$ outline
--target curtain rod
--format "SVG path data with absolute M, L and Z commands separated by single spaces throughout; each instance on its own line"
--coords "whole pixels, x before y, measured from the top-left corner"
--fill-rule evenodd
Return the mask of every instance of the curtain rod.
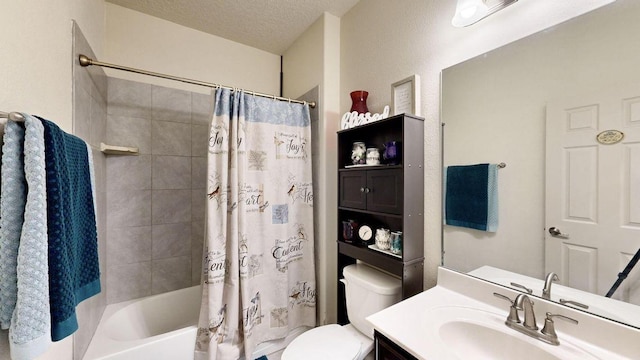
M 85 55 L 81 54 L 79 56 L 79 62 L 81 66 L 86 67 L 94 65 L 95 66 L 105 67 L 120 70 L 156 77 L 173 80 L 196 85 L 213 88 L 224 88 L 232 90 L 236 90 L 236 88 L 218 84 L 205 82 L 201 81 L 153 72 L 129 67 L 98 61 L 90 58 Z M 257 96 L 265 97 L 295 103 L 303 104 L 308 103 L 310 108 L 316 108 L 316 101 L 308 102 L 283 97 L 245 90 L 248 93 Z

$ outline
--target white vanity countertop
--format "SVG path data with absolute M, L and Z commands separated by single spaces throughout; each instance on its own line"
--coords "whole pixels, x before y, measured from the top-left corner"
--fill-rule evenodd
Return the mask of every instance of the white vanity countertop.
M 483 304 L 470 298 L 466 297 L 440 286 L 437 286 L 427 291 L 423 292 L 382 311 L 372 315 L 367 318 L 373 325 L 375 329 L 419 359 L 428 359 L 427 355 L 432 359 L 447 359 L 447 354 L 434 354 L 434 347 L 426 340 L 430 331 L 427 325 L 429 323 L 428 314 L 431 309 L 445 306 L 450 299 L 456 299 L 456 306 L 482 307 Z
M 520 339 L 543 349 L 554 349 L 545 347 L 553 346 L 519 333 L 504 326 L 510 303 L 494 296 L 492 292 L 497 292 L 514 299 L 519 292 L 440 267 L 438 274 L 438 286 L 403 301 L 368 317 L 375 329 L 419 359 L 457 359 L 449 347 L 443 343 L 434 324 L 438 315 L 433 315 L 445 308 L 447 313 L 474 311 L 491 315 L 500 325 L 516 334 Z M 592 355 L 597 359 L 640 359 L 640 330 L 533 297 L 538 326 L 542 327 L 546 311 L 571 317 L 580 321 L 579 326 L 556 320 L 556 329 L 562 346 L 569 349 L 574 346 Z M 465 339 L 460 338 L 459 347 L 465 347 Z

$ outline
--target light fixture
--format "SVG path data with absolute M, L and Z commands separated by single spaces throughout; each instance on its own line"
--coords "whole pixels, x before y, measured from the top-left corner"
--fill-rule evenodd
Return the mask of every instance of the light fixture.
M 516 2 L 518 0 L 458 0 L 455 14 L 452 20 L 452 25 L 456 27 L 463 27 L 471 25 L 492 14 Z

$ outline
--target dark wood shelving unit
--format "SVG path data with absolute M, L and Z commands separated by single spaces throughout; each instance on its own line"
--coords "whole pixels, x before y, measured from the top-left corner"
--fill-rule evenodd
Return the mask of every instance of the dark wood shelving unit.
M 424 118 L 402 114 L 353 128 L 338 131 L 338 206 L 337 253 L 338 279 L 342 278 L 342 268 L 359 260 L 401 278 L 402 282 L 402 299 L 407 298 L 423 291 L 424 245 L 424 159 Z M 375 235 L 375 230 L 382 227 L 403 233 L 403 251 L 399 257 L 368 248 L 374 242 L 363 243 L 356 234 L 351 242 L 344 241 L 342 234 L 342 221 L 355 220 L 360 227 L 365 224 L 371 226 Z M 367 147 L 376 147 L 380 150 L 382 164 L 374 166 L 351 167 L 351 153 L 354 142 L 364 142 Z M 398 141 L 399 158 L 395 165 L 387 165 L 382 158 L 385 142 Z M 344 293 L 344 286 L 338 281 L 338 323 L 343 324 L 348 323 Z

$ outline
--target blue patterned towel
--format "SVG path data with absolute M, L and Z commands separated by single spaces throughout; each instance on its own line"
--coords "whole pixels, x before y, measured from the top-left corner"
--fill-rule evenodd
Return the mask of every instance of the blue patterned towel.
M 445 224 L 450 225 L 469 228 L 491 232 L 497 231 L 498 219 L 497 164 L 479 164 L 478 165 L 452 166 L 447 167 L 445 173 Z
M 46 183 L 44 129 L 41 121 L 27 114 L 23 114 L 26 128 L 24 139 L 24 174 L 27 185 L 27 195 L 17 260 L 17 299 L 9 331 L 9 340 L 12 360 L 32 359 L 45 352 L 51 344 L 51 323 L 49 301 L 47 220 Z
M 49 277 L 52 325 L 51 330 L 53 340 L 58 341 L 73 333 L 78 327 L 75 311 L 75 306 L 85 299 L 100 292 L 100 278 L 98 258 L 96 220 L 88 153 L 86 142 L 61 130 L 57 125 L 41 118 L 44 127 L 46 167 L 49 250 Z
M 24 130 L 22 126 L 12 121 L 8 121 L 6 125 L 4 139 L 1 172 L 0 208 L 0 328 L 9 329 L 17 298 L 17 260 L 20 237 L 24 220 L 24 211 L 26 203 L 26 183 L 23 158 L 24 152 Z

